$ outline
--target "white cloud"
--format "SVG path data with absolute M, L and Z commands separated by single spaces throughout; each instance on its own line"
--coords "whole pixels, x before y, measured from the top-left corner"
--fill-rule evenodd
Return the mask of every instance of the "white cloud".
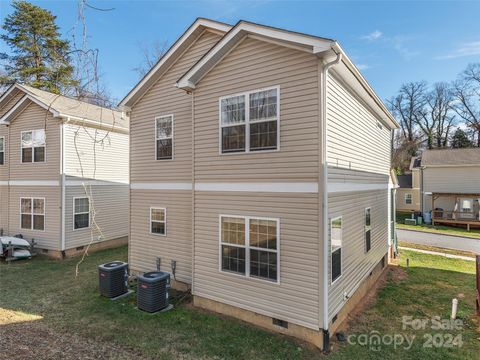
M 436 59 L 441 59 L 439 60 L 457 58 L 471 56 L 480 55 L 480 41 L 472 41 L 474 42 L 469 42 L 461 44 L 460 46 L 449 53 L 436 57 Z
M 383 33 L 381 31 L 377 30 L 374 31 L 368 34 L 361 37 L 362 39 L 370 41 L 374 41 L 377 40 L 382 37 Z
M 356 67 L 360 70 L 366 70 L 370 68 L 371 68 L 371 66 L 367 64 L 362 63 L 358 63 L 357 65 L 356 63 Z

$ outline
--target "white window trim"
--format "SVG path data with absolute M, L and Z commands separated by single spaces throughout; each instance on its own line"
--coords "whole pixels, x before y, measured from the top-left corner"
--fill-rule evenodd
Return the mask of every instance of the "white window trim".
M 149 211 L 149 233 L 152 235 L 167 237 L 167 209 L 162 207 L 158 207 L 152 206 Z M 164 220 L 163 222 L 165 226 L 164 225 L 165 232 L 164 230 L 164 234 L 156 233 L 152 232 L 152 210 L 163 210 L 164 212 Z M 158 222 L 160 223 L 163 221 L 154 220 L 154 222 Z
M 165 115 L 160 115 L 155 117 L 155 132 L 154 139 L 155 137 L 154 148 L 154 157 L 155 161 L 170 161 L 174 160 L 175 156 L 175 147 L 174 132 L 175 128 L 174 126 L 175 122 L 174 118 L 174 114 L 167 114 Z M 169 139 L 171 138 L 172 142 L 172 158 L 170 159 L 157 159 L 157 140 L 162 140 L 157 138 L 157 119 L 163 118 L 167 118 L 165 117 L 171 117 L 172 125 L 172 131 L 171 136 L 172 137 L 162 138 L 163 139 Z
M 218 234 L 219 242 L 219 263 L 218 268 L 220 273 L 226 274 L 262 282 L 271 284 L 280 285 L 280 275 L 281 277 L 280 268 L 280 219 L 276 218 L 263 217 L 251 216 L 233 215 L 219 214 L 219 223 L 218 227 L 219 235 Z M 277 246 L 276 251 L 255 247 L 250 247 L 250 243 L 249 222 L 251 219 L 256 220 L 261 220 L 276 221 L 276 226 Z M 250 249 L 271 252 L 275 252 L 277 255 L 277 280 L 275 281 L 259 277 L 250 276 Z M 245 220 L 245 245 L 241 245 L 226 243 L 222 243 L 222 218 L 239 218 Z M 245 275 L 225 270 L 222 269 L 222 245 L 232 246 L 234 247 L 245 248 Z
M 0 166 L 5 166 L 6 164 L 6 150 L 5 152 L 6 145 L 5 140 L 5 136 L 0 136 L 0 139 L 4 140 L 3 141 L 3 148 L 0 152 L 1 153 L 3 153 L 3 164 L 0 164 Z
M 276 152 L 280 151 L 280 85 L 258 89 L 240 93 L 223 96 L 219 98 L 219 155 L 236 155 L 252 153 L 261 153 Z M 271 90 L 276 88 L 277 92 L 277 115 L 275 119 L 265 119 L 250 121 L 250 107 L 249 94 Z M 250 151 L 250 123 L 257 123 L 271 121 L 275 120 L 277 123 L 277 148 L 275 149 L 262 150 Z M 223 125 L 221 116 L 222 112 L 221 105 L 222 100 L 225 99 L 238 96 L 245 96 L 245 121 L 241 123 Z M 238 126 L 241 125 L 245 125 L 245 151 L 229 152 L 224 153 L 222 149 L 222 129 L 225 127 Z
M 81 197 L 73 197 L 73 223 L 72 225 L 73 231 L 79 231 L 83 230 L 88 229 L 91 227 L 91 215 L 90 211 L 91 209 L 90 202 L 90 198 L 85 196 Z M 86 227 L 79 228 L 75 229 L 75 215 L 79 215 L 84 214 L 87 212 L 76 213 L 75 210 L 75 200 L 77 199 L 88 199 L 88 207 L 89 205 L 88 212 L 89 216 L 88 219 L 88 226 Z
M 19 228 L 22 230 L 26 230 L 40 232 L 45 232 L 46 230 L 46 198 L 44 197 L 20 197 L 20 210 L 19 208 L 20 217 Z M 44 205 L 44 209 L 43 213 L 44 219 L 43 230 L 34 229 L 34 210 L 33 203 L 34 199 L 38 199 L 43 200 Z M 31 201 L 31 224 L 31 228 L 22 228 L 22 216 L 23 214 L 27 215 L 27 213 L 22 213 L 22 199 L 30 199 Z M 38 215 L 43 215 L 41 214 L 35 214 Z
M 412 205 L 413 203 L 413 198 L 412 193 L 405 193 L 404 198 L 405 204 L 408 205 Z M 410 199 L 410 203 L 407 202 L 407 197 L 411 198 Z
M 366 254 L 370 252 L 370 251 L 372 247 L 372 212 L 371 207 L 366 207 L 364 211 L 364 250 Z M 370 249 L 368 250 L 367 251 L 366 234 L 369 229 L 370 231 Z M 370 210 L 370 225 L 367 226 L 366 223 L 366 218 L 367 210 Z M 342 225 L 343 227 L 343 222 Z
M 20 155 L 20 163 L 23 164 L 40 164 L 45 163 L 47 162 L 47 158 L 46 137 L 46 129 L 42 128 L 38 129 L 21 131 L 20 144 L 21 148 Z M 35 162 L 34 151 L 35 147 L 33 145 L 33 134 L 36 130 L 44 130 L 45 134 L 45 145 L 43 146 L 45 150 L 44 151 L 44 161 L 40 162 Z M 25 133 L 29 133 L 27 132 L 32 132 L 32 147 L 25 147 L 26 149 L 31 148 L 32 150 L 32 161 L 30 162 L 24 162 L 23 159 L 23 150 L 24 148 L 22 142 L 24 132 Z
M 344 273 L 343 270 L 343 259 L 344 255 L 343 246 L 343 217 L 341 214 L 340 216 L 332 217 L 330 220 L 330 273 L 330 285 L 333 285 L 332 286 L 336 283 L 342 278 Z M 332 236 L 333 222 L 338 219 L 341 219 L 342 225 L 342 243 L 340 249 L 341 249 L 340 266 L 340 276 L 338 276 L 334 281 L 333 278 L 333 270 L 332 253 L 333 255 L 332 246 Z

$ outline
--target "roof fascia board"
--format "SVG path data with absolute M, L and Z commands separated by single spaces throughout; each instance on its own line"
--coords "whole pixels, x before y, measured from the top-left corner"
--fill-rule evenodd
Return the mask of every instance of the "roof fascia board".
M 118 126 L 113 124 L 101 123 L 100 122 L 84 118 L 77 117 L 64 114 L 59 114 L 59 118 L 63 120 L 64 123 L 77 125 L 100 129 L 119 133 L 128 134 L 130 129 Z
M 127 95 L 120 103 L 119 106 L 128 107 L 132 107 L 132 99 L 138 96 L 138 93 L 142 91 L 146 92 L 151 85 L 146 89 L 144 88 L 154 75 L 171 59 L 191 36 L 201 27 L 222 33 L 222 34 L 228 32 L 231 28 L 231 26 L 226 24 L 205 19 L 200 18 L 195 21 L 184 33 L 170 48 L 163 57 L 161 57 L 157 63 L 140 81 Z M 182 52 L 179 56 L 181 56 Z
M 29 100 L 45 109 L 52 113 L 53 116 L 56 117 L 58 116 L 58 111 L 57 111 L 53 108 L 46 105 L 42 102 L 40 101 L 28 94 L 26 94 L 0 119 L 0 123 L 6 124 L 10 124 L 12 120 L 8 119 L 15 114 L 19 108 L 25 104 L 25 102 Z
M 0 105 L 4 101 L 6 100 L 13 90 L 18 89 L 19 89 L 18 84 L 14 83 L 16 84 L 12 84 L 0 97 Z
M 345 52 L 336 41 L 333 46 L 333 49 L 343 54 L 343 62 L 356 78 L 358 81 L 376 103 L 377 105 L 387 117 L 390 123 L 390 125 L 393 129 L 397 129 L 400 127 L 397 121 L 386 107 L 383 102 L 378 96 L 370 85 L 358 69 L 353 63 Z
M 480 160 L 478 164 L 436 164 L 427 165 L 429 164 L 423 165 L 422 164 L 422 168 L 449 168 L 468 167 L 480 167 Z
M 201 78 L 213 68 L 219 60 L 216 56 L 225 47 L 230 49 L 236 46 L 235 42 L 242 40 L 246 35 L 254 35 L 290 44 L 299 44 L 304 46 L 311 47 L 311 53 L 322 53 L 330 48 L 334 42 L 329 40 L 311 37 L 309 36 L 254 24 L 241 21 L 231 30 L 211 49 L 177 81 L 177 87 L 187 90 L 193 90 L 195 85 L 199 82 Z

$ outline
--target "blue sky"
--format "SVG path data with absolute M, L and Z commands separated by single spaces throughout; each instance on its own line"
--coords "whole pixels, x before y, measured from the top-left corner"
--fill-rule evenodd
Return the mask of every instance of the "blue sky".
M 133 69 L 141 63 L 140 44 L 148 45 L 157 41 L 172 44 L 197 17 L 205 17 L 230 23 L 243 19 L 264 24 L 336 39 L 354 61 L 382 99 L 391 98 L 403 82 L 418 80 L 432 82 L 453 80 L 469 62 L 480 62 L 480 31 L 478 16 L 480 12 L 480 1 L 455 2 L 443 1 L 369 1 L 285 1 L 275 0 L 241 1 L 231 0 L 177 1 L 107 1 L 89 0 L 90 5 L 101 8 L 114 8 L 114 10 L 102 12 L 86 8 L 88 47 L 99 49 L 99 65 L 106 87 L 115 98 L 120 99 L 138 82 L 138 75 Z M 51 11 L 58 16 L 58 23 L 65 37 L 69 38 L 77 21 L 77 1 L 31 1 Z M 0 21 L 11 11 L 10 2 L 0 0 Z M 5 44 L 0 43 L 0 52 L 6 50 Z

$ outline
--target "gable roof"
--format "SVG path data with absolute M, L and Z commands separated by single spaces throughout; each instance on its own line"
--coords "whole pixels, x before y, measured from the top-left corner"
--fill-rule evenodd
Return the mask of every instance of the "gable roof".
M 8 111 L 0 119 L 0 124 L 8 124 L 22 111 L 32 102 L 40 106 L 50 112 L 54 116 L 71 122 L 88 124 L 94 126 L 109 128 L 115 127 L 115 129 L 122 131 L 128 131 L 128 118 L 120 111 L 106 108 L 91 104 L 69 97 L 55 94 L 25 85 L 17 84 L 13 84 L 0 99 L 0 104 L 12 94 L 16 91 L 22 91 L 25 95 Z
M 207 73 L 211 70 L 238 44 L 247 36 L 257 38 L 261 40 L 279 43 L 281 45 L 292 47 L 309 52 L 323 59 L 335 58 L 338 54 L 342 55 L 341 63 L 334 69 L 374 112 L 378 117 L 392 129 L 400 127 L 395 119 L 353 63 L 335 40 L 295 32 L 258 24 L 241 20 L 215 45 L 188 70 L 177 82 L 177 87 L 189 91 L 194 90 L 196 86 Z
M 460 166 L 465 165 L 470 166 L 474 165 L 480 166 L 480 148 L 464 148 L 460 149 L 447 149 L 429 150 L 425 150 L 422 155 L 422 166 L 426 167 L 431 166 Z
M 400 188 L 412 188 L 412 174 L 406 174 L 402 175 L 397 175 L 398 183 Z
M 228 32 L 231 28 L 231 25 L 213 20 L 202 18 L 197 18 L 195 22 L 186 30 L 152 68 L 137 84 L 125 97 L 119 104 L 119 106 L 130 107 L 134 105 L 143 95 L 166 71 L 203 33 L 206 30 L 214 31 L 224 33 Z

